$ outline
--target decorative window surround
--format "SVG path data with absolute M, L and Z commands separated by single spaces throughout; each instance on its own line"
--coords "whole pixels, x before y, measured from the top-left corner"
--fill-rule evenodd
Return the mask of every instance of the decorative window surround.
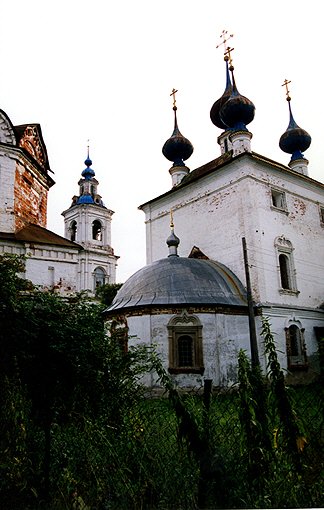
M 279 289 L 280 294 L 294 295 L 298 296 L 300 292 L 297 290 L 296 272 L 294 264 L 293 255 L 293 251 L 294 249 L 291 242 L 283 236 L 280 236 L 275 239 L 275 246 L 277 253 L 278 267 Z
M 173 374 L 182 374 L 187 373 L 204 374 L 202 340 L 202 326 L 199 319 L 195 316 L 189 316 L 185 310 L 181 315 L 177 315 L 170 320 L 168 325 L 169 347 L 169 372 Z
M 300 321 L 289 320 L 285 328 L 286 340 L 287 362 L 287 368 L 292 371 L 299 370 L 308 370 L 308 365 L 306 351 L 306 346 L 304 337 L 304 333 L 305 329 L 301 325 Z

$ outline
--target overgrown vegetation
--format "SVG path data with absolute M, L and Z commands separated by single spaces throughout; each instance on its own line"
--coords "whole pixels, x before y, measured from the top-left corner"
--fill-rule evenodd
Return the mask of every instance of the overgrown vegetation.
M 106 284 L 99 286 L 96 290 L 96 296 L 101 302 L 107 306 L 109 306 L 112 302 L 118 291 L 122 286 L 124 284 L 118 283 L 114 284 Z
M 91 301 L 83 294 L 67 300 L 50 293 L 42 293 L 20 277 L 24 263 L 22 258 L 4 255 L 0 260 L 0 508 L 4 510 L 64 510 L 241 508 L 323 507 L 323 389 L 318 385 L 296 388 L 295 394 L 285 386 L 284 375 L 279 365 L 269 322 L 263 319 L 263 332 L 268 363 L 268 374 L 252 367 L 244 351 L 239 354 L 239 386 L 211 391 L 210 381 L 206 381 L 203 391 L 185 395 L 179 392 L 154 350 L 140 346 L 125 353 L 116 338 L 106 335 L 101 312 L 108 304 Z M 165 389 L 165 398 L 149 399 L 140 382 L 142 374 L 154 369 Z

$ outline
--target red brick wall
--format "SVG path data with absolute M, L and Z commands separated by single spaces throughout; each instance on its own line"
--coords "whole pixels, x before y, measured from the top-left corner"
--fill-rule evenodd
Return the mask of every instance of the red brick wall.
M 22 228 L 26 222 L 37 224 L 42 227 L 46 227 L 47 217 L 47 188 L 25 168 L 21 164 L 16 167 L 14 194 L 14 204 L 15 226 L 16 230 Z

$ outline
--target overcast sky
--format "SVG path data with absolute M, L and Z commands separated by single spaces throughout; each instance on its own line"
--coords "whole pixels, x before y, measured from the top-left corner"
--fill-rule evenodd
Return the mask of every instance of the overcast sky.
M 281 1 L 159 0 L 91 0 L 16 0 L 11 2 L 2 0 L 0 4 L 1 27 L 0 34 L 1 79 L 0 84 L 0 108 L 7 113 L 14 125 L 31 122 L 40 123 L 56 183 L 49 193 L 48 228 L 63 236 L 63 218 L 60 213 L 70 206 L 72 196 L 78 192 L 77 182 L 84 167 L 88 138 L 90 142 L 90 154 L 99 184 L 99 191 L 107 207 L 115 211 L 112 224 L 112 246 L 120 257 L 116 280 L 122 282 L 145 263 L 145 236 L 144 213 L 138 210 L 139 205 L 165 192 L 171 187 L 170 164 L 162 155 L 161 148 L 173 129 L 171 90 L 177 88 L 178 121 L 180 130 L 194 145 L 194 153 L 186 163 L 192 170 L 220 155 L 217 137 L 221 132 L 210 121 L 209 114 L 212 104 L 223 92 L 225 85 L 225 70 L 222 49 L 216 49 L 223 28 L 234 34 L 231 42 L 236 81 L 239 91 L 253 101 L 256 107 L 256 116 L 248 129 L 253 133 L 252 150 L 287 165 L 290 157 L 279 149 L 278 141 L 288 124 L 288 108 L 282 83 L 286 78 L 290 80 L 291 105 L 296 122 L 312 135 L 312 145 L 304 154 L 310 162 L 308 175 L 323 182 L 324 149 L 322 84 L 323 70 L 323 19 L 320 0 Z

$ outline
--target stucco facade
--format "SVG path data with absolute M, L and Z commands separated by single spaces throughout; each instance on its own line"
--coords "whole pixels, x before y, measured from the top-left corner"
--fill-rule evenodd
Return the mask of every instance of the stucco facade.
M 82 177 L 79 181 L 79 194 L 73 197 L 71 206 L 66 210 L 62 212 L 64 219 L 65 237 L 81 245 L 83 249 L 80 253 L 77 285 L 79 289 L 86 290 L 94 292 L 99 285 L 116 283 L 116 274 L 117 262 L 119 257 L 115 255 L 111 243 L 111 223 L 114 212 L 105 206 L 100 195 L 98 193 L 98 181 L 94 178 L 95 173 L 91 167 L 92 162 L 88 156 L 85 162 L 86 168 L 82 173 Z
M 65 294 L 88 289 L 92 294 L 100 283 L 115 283 L 117 259 L 111 246 L 111 220 L 113 212 L 104 206 L 97 192 L 98 182 L 93 178 L 84 184 L 85 178 L 79 182 L 82 193 L 86 191 L 93 197 L 92 203 L 73 204 L 65 213 L 65 238 L 47 230 L 47 203 L 48 191 L 54 184 L 41 128 L 38 124 L 28 124 L 14 127 L 6 113 L 0 110 L 0 253 L 12 253 L 26 256 L 26 266 L 25 277 L 44 290 L 52 290 Z M 78 234 L 72 236 L 70 226 L 73 221 L 78 227 Z M 97 225 L 95 235 L 93 225 Z
M 254 118 L 255 107 L 249 99 L 238 92 L 229 55 L 225 54 L 227 78 L 225 92 L 212 106 L 210 116 L 212 123 L 223 131 L 218 138 L 221 156 L 190 172 L 186 162 L 193 150 L 191 143 L 178 130 L 175 100 L 173 106 L 175 117 L 174 131 L 163 147 L 162 152 L 173 164 L 169 170 L 171 177 L 170 190 L 138 207 L 145 213 L 146 237 L 146 260 L 149 268 L 165 257 L 165 241 L 169 227 L 171 211 L 179 242 L 177 249 L 180 257 L 195 256 L 224 264 L 245 285 L 247 267 L 249 272 L 259 355 L 263 369 L 266 364 L 261 335 L 261 314 L 268 317 L 277 343 L 279 359 L 290 380 L 296 383 L 312 380 L 318 372 L 318 341 L 324 334 L 324 185 L 309 177 L 308 162 L 303 153 L 311 143 L 311 136 L 295 123 L 290 105 L 291 99 L 287 92 L 289 107 L 289 124 L 279 141 L 280 148 L 292 157 L 287 166 L 254 152 L 251 146 L 252 134 L 246 127 Z M 199 314 L 205 371 L 203 377 L 211 378 L 214 385 L 229 385 L 236 380 L 238 349 L 243 348 L 250 354 L 248 317 L 239 317 L 233 310 L 225 315 L 218 308 L 211 315 L 200 309 Z M 179 314 L 176 310 L 173 317 L 160 310 L 158 319 L 151 314 L 146 317 L 134 318 L 135 311 L 128 310 L 125 299 L 124 318 L 131 334 L 140 340 L 155 342 L 165 359 L 165 365 L 180 384 L 186 386 L 195 380 L 195 366 L 189 377 L 188 361 L 181 362 L 182 373 L 173 373 L 172 349 L 169 344 L 170 319 L 176 321 Z M 144 333 L 139 326 L 140 320 L 151 325 Z M 197 280 L 195 290 L 198 301 L 201 287 Z M 247 264 L 243 252 L 243 238 L 247 248 Z M 113 313 L 114 303 L 108 313 Z

